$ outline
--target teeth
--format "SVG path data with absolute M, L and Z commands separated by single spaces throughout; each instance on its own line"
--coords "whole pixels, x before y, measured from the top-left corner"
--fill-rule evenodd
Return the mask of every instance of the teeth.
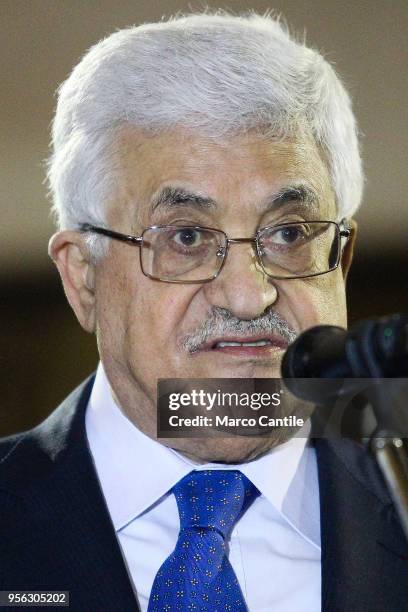
M 270 340 L 258 340 L 260 341 L 250 342 L 229 342 L 225 341 L 219 342 L 217 343 L 215 348 L 222 348 L 230 346 L 263 346 L 270 345 L 272 344 Z

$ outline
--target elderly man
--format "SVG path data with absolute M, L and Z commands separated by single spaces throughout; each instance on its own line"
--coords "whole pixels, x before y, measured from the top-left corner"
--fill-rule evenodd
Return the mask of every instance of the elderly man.
M 83 383 L 41 426 L 2 442 L 0 457 L 1 543 L 0 588 L 4 590 L 70 591 L 70 608 L 79 611 L 221 611 L 332 612 L 405 610 L 408 591 L 403 579 L 407 550 L 389 498 L 376 469 L 360 447 L 349 441 L 331 442 L 294 437 L 283 443 L 274 435 L 157 439 L 156 390 L 158 378 L 277 378 L 284 349 L 301 331 L 320 323 L 346 326 L 345 278 L 351 261 L 355 225 L 351 218 L 360 203 L 363 181 L 355 124 L 348 95 L 331 67 L 319 54 L 292 39 L 281 23 L 267 16 L 194 15 L 119 31 L 92 47 L 62 86 L 53 127 L 53 152 L 49 166 L 49 179 L 60 230 L 50 239 L 50 254 L 59 270 L 68 300 L 84 330 L 96 334 L 101 361 L 96 376 Z

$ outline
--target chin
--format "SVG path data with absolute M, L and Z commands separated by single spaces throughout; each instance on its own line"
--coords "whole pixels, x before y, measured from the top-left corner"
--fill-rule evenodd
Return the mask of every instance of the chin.
M 232 464 L 248 462 L 256 458 L 276 446 L 288 440 L 290 436 L 280 430 L 269 436 L 239 436 L 228 438 L 222 438 L 218 436 L 202 439 L 195 438 L 161 439 L 160 442 L 184 455 L 188 458 L 198 463 L 228 463 Z
M 240 363 L 223 364 L 215 368 L 213 363 L 208 364 L 207 368 L 202 368 L 195 374 L 191 374 L 189 378 L 206 378 L 210 379 L 215 378 L 281 378 L 280 364 L 268 362 L 261 363 L 257 362 L 248 361 Z

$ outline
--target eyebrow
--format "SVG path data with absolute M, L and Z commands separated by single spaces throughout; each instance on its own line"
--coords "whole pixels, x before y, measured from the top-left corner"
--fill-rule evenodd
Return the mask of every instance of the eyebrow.
M 215 209 L 218 205 L 212 198 L 206 197 L 179 187 L 166 187 L 153 198 L 151 204 L 151 210 L 152 212 L 159 208 L 164 208 L 166 209 L 177 206 L 192 206 L 199 209 Z
M 160 208 L 167 209 L 180 206 L 191 207 L 204 210 L 215 210 L 217 207 L 217 203 L 214 199 L 191 192 L 183 188 L 167 186 L 154 196 L 151 202 L 151 210 L 152 212 Z M 307 185 L 300 184 L 283 187 L 276 193 L 268 197 L 265 202 L 265 211 L 283 207 L 294 203 L 301 206 L 312 210 L 318 208 L 318 196 L 316 192 Z
M 280 208 L 294 203 L 308 209 L 313 210 L 318 209 L 319 198 L 316 192 L 308 186 L 300 183 L 299 185 L 285 186 L 272 196 L 266 199 L 266 211 L 277 208 Z

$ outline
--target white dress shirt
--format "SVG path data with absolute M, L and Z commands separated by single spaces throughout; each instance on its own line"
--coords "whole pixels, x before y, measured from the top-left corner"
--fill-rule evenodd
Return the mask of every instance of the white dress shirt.
M 176 501 L 170 489 L 191 470 L 224 469 L 238 469 L 248 477 L 261 493 L 233 528 L 229 544 L 229 559 L 236 574 L 250 612 L 321 612 L 321 565 L 319 497 L 315 451 L 307 442 L 306 437 L 293 439 L 251 462 L 232 465 L 212 464 L 198 465 L 140 432 L 122 412 L 113 399 L 106 375 L 100 363 L 86 413 L 86 432 L 99 480 L 142 612 L 146 612 L 152 584 L 158 569 L 175 548 L 179 530 L 179 517 Z

